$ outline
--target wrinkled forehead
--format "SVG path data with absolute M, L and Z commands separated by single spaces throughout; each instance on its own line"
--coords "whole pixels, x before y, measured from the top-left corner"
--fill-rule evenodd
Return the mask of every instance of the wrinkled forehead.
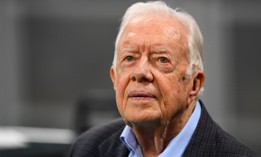
M 140 36 L 145 37 L 150 37 L 151 34 L 153 34 L 152 38 L 148 38 L 151 42 L 155 41 L 156 42 L 160 39 L 167 39 L 163 41 L 169 41 L 172 43 L 165 43 L 167 44 L 171 44 L 180 50 L 186 50 L 188 46 L 188 31 L 186 25 L 173 15 L 171 16 L 162 16 L 158 14 L 150 14 L 148 15 L 143 15 L 132 18 L 128 23 L 124 29 L 122 34 L 120 38 L 119 46 L 127 41 L 132 38 L 137 39 L 134 37 Z M 156 36 L 154 35 L 157 34 Z
M 183 42 L 187 41 L 188 34 L 188 30 L 186 24 L 173 15 L 167 15 L 155 14 L 151 13 L 151 14 L 144 15 L 140 15 L 132 18 L 127 24 L 123 32 L 122 36 L 127 34 L 131 35 L 132 34 L 137 30 L 137 31 L 142 29 L 143 33 L 148 33 L 148 34 L 152 32 L 152 30 L 158 32 L 162 33 L 165 37 L 172 39 L 174 41 L 179 40 Z M 131 30 L 131 32 L 129 28 L 133 28 Z

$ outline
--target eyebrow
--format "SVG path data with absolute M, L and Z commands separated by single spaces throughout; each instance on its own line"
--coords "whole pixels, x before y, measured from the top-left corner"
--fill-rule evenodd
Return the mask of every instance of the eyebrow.
M 170 52 L 172 52 L 172 50 L 168 48 L 164 48 L 158 47 L 156 44 L 156 47 L 152 47 L 150 50 L 152 53 L 159 54 Z M 137 49 L 135 46 L 134 49 L 131 45 L 131 47 L 127 46 L 125 47 L 124 47 L 121 49 L 119 50 L 122 52 L 136 52 L 137 50 Z
M 129 52 L 133 51 L 133 48 L 123 48 L 120 50 L 124 52 L 129 51 Z
M 164 53 L 168 51 L 167 49 L 161 48 L 159 49 L 158 49 L 154 52 L 159 53 Z
M 165 53 L 170 52 L 172 51 L 170 49 L 162 48 L 158 48 L 160 49 L 158 49 L 153 50 L 152 48 L 152 52 L 156 53 L 157 54 Z
M 137 53 L 139 50 L 136 48 L 129 47 L 125 47 L 121 49 L 120 48 L 120 52 L 127 53 Z

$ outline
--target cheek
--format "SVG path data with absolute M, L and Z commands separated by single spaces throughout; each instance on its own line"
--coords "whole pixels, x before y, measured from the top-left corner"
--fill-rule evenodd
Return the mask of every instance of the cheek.
M 129 73 L 119 73 L 118 76 L 117 83 L 117 87 L 116 92 L 118 92 L 119 96 L 123 97 L 126 89 L 130 80 Z
M 169 100 L 167 99 L 172 99 L 172 97 L 176 97 L 177 94 L 178 96 L 181 91 L 181 85 L 177 78 L 175 76 L 171 76 L 174 74 L 170 75 L 161 75 L 157 80 L 157 84 L 160 92 L 163 98 Z
M 116 90 L 115 88 L 116 95 L 116 99 L 118 108 L 121 113 L 124 109 L 126 105 L 125 97 L 125 92 L 129 82 L 129 74 L 122 73 L 118 73 L 116 83 L 115 81 L 116 85 Z
M 124 108 L 124 104 L 125 104 L 123 100 L 124 100 L 124 96 L 123 92 L 124 94 L 123 89 L 122 87 L 119 83 L 116 90 L 116 101 L 118 110 L 122 116 L 122 114 L 125 107 Z
M 163 115 L 164 117 L 168 118 L 180 110 L 181 106 L 181 104 L 183 104 L 182 100 L 184 99 L 183 93 L 184 93 L 182 89 L 182 84 L 178 81 L 177 77 L 166 75 L 159 78 L 157 82 L 158 82 L 158 88 L 161 95 L 161 103 L 160 107 Z

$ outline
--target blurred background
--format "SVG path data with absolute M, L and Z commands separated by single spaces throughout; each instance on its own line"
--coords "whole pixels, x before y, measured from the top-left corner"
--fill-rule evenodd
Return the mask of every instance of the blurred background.
M 92 0 L 76 0 L 72 1 L 56 0 L 0 0 L 0 157 L 23 156 L 61 157 L 67 154 L 70 144 L 78 134 L 92 126 L 104 123 L 119 116 L 117 112 L 112 85 L 109 75 L 109 71 L 113 58 L 114 44 L 121 18 L 127 8 L 136 1 L 109 0 L 105 2 Z M 261 30 L 261 1 L 255 0 L 237 0 L 231 1 L 199 0 L 195 1 L 181 0 L 166 0 L 168 4 L 174 8 L 179 7 L 193 15 L 201 28 L 204 38 L 204 65 L 207 76 L 205 84 L 205 92 L 202 98 L 205 105 L 215 121 L 241 141 L 253 149 L 260 152 L 261 144 L 261 70 L 258 70 L 261 56 L 261 46 L 260 42 Z

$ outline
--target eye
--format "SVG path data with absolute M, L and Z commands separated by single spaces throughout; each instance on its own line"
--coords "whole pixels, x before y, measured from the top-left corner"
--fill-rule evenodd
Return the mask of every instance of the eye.
M 159 57 L 158 60 L 159 62 L 164 63 L 168 63 L 169 61 L 169 59 L 165 57 Z
M 125 61 L 130 62 L 134 60 L 134 57 L 132 56 L 128 56 L 123 60 L 127 60 Z

